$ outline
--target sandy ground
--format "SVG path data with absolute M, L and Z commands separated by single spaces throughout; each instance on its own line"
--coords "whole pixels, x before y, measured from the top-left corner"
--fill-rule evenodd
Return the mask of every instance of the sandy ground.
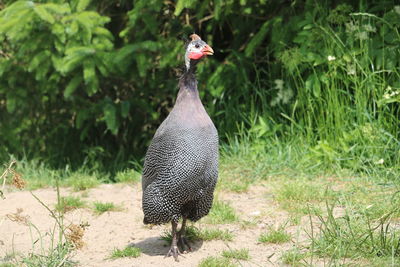
M 281 244 L 260 244 L 257 240 L 261 233 L 266 232 L 269 226 L 277 226 L 288 222 L 288 214 L 278 208 L 272 197 L 268 186 L 252 186 L 247 193 L 230 193 L 218 192 L 218 199 L 228 201 L 235 209 L 241 220 L 253 221 L 251 225 L 245 227 L 240 223 L 220 225 L 209 225 L 203 220 L 195 224 L 198 228 L 212 228 L 227 229 L 235 235 L 234 240 L 230 242 L 218 241 L 211 241 L 197 242 L 193 244 L 193 251 L 179 258 L 180 262 L 175 262 L 172 257 L 164 257 L 170 247 L 159 237 L 171 225 L 149 227 L 142 224 L 143 217 L 141 206 L 141 185 L 105 184 L 95 188 L 91 189 L 84 193 L 80 192 L 74 192 L 69 189 L 61 189 L 61 196 L 74 195 L 79 196 L 90 204 L 95 201 L 112 202 L 122 207 L 122 211 L 108 212 L 96 216 L 90 208 L 82 208 L 66 213 L 65 225 L 76 224 L 88 224 L 85 230 L 83 238 L 84 246 L 73 253 L 73 260 L 77 261 L 79 266 L 197 266 L 201 260 L 209 256 L 221 256 L 221 251 L 231 249 L 248 248 L 251 259 L 247 261 L 236 262 L 242 266 L 283 266 L 280 257 L 283 252 L 294 246 L 294 242 L 304 238 L 305 233 L 302 229 L 302 224 L 291 226 L 289 222 L 285 228 L 293 235 L 292 242 Z M 55 222 L 48 211 L 33 197 L 29 191 L 10 191 L 5 193 L 6 199 L 0 201 L 0 261 L 13 252 L 23 255 L 33 252 L 41 254 L 41 242 L 45 248 L 50 244 L 50 233 L 54 228 Z M 142 249 L 142 254 L 137 258 L 121 258 L 113 260 L 109 258 L 114 248 L 122 249 L 131 244 Z M 57 195 L 55 188 L 48 188 L 34 191 L 35 195 L 50 208 L 54 209 Z M 25 223 L 29 222 L 37 227 L 39 232 Z M 32 249 L 32 240 L 37 241 Z M 14 217 L 18 212 L 19 220 Z M 43 236 L 40 240 L 38 232 Z

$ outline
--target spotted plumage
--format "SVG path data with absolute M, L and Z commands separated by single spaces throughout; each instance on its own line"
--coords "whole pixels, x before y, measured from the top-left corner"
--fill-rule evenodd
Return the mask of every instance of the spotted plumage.
M 144 223 L 160 224 L 172 222 L 173 234 L 175 238 L 172 243 L 169 255 L 173 255 L 176 260 L 179 253 L 177 242 L 182 246 L 188 243 L 184 239 L 184 231 L 186 220 L 196 221 L 208 214 L 212 204 L 214 191 L 218 175 L 218 134 L 214 125 L 201 102 L 197 88 L 197 82 L 195 76 L 195 66 L 202 57 L 213 53 L 212 49 L 196 35 L 192 35 L 192 42 L 188 44 L 185 56 L 185 62 L 186 70 L 179 82 L 179 92 L 174 107 L 168 116 L 158 128 L 146 154 L 142 179 L 142 187 L 143 193 L 142 204 L 144 215 Z M 183 218 L 183 224 L 180 231 L 176 232 L 176 226 L 180 218 Z

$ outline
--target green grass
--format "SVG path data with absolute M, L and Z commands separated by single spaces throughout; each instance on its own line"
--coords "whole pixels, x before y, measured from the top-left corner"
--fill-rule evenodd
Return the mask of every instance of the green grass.
M 22 159 L 17 161 L 16 172 L 17 170 L 21 174 L 23 179 L 27 182 L 27 189 L 32 190 L 45 187 L 55 186 L 56 178 L 60 178 L 63 177 L 63 171 L 50 169 L 45 163 L 34 159 L 32 160 Z M 11 158 L 12 160 L 16 160 L 12 157 Z
M 29 267 L 46 266 L 65 266 L 67 267 L 72 266 L 76 266 L 76 262 L 72 261 L 70 258 L 71 249 L 67 246 L 60 246 L 56 248 L 49 251 L 45 254 L 30 254 L 29 256 L 22 259 L 22 263 Z
M 224 224 L 238 222 L 239 218 L 235 211 L 233 207 L 230 206 L 229 203 L 223 201 L 215 200 L 209 214 L 206 218 L 206 222 L 208 223 L 215 224 Z
M 320 203 L 325 199 L 333 197 L 333 192 L 325 186 L 323 179 L 319 181 L 312 181 L 308 179 L 292 179 L 294 180 L 284 181 L 283 184 L 281 180 L 275 187 L 274 198 L 279 204 L 282 208 L 290 212 L 297 214 L 321 214 L 321 210 L 318 205 Z
M 141 255 L 141 251 L 140 248 L 128 246 L 128 247 L 125 248 L 121 250 L 122 249 L 119 249 L 115 248 L 111 254 L 111 258 L 114 259 L 127 257 L 136 258 L 140 256 Z
M 199 267 L 235 267 L 239 265 L 233 264 L 230 260 L 230 259 L 222 257 L 216 257 L 210 256 L 208 257 L 203 259 L 198 266 Z
M 201 229 L 199 233 L 199 238 L 205 241 L 217 240 L 228 241 L 232 241 L 234 237 L 234 235 L 230 232 L 228 230 L 212 229 Z
M 190 225 L 186 227 L 186 233 L 185 235 L 189 242 L 190 241 L 194 241 L 201 240 L 206 241 L 217 240 L 228 241 L 232 241 L 234 237 L 232 233 L 227 230 L 215 229 L 200 229 L 194 226 Z M 167 241 L 165 242 L 169 243 L 173 240 L 172 239 L 171 231 L 165 231 L 161 237 L 161 239 Z
M 64 185 L 72 187 L 74 191 L 80 191 L 89 189 L 97 186 L 101 183 L 100 182 L 95 175 L 83 173 L 75 172 L 64 181 Z
M 395 221 L 392 215 L 398 212 L 399 207 L 392 211 L 387 213 L 379 219 L 373 219 L 366 213 L 360 213 L 360 211 L 347 207 L 342 215 L 335 215 L 334 210 L 336 206 L 335 203 L 327 203 L 327 216 L 318 216 L 321 224 L 321 228 L 319 232 L 311 237 L 313 253 L 322 257 L 329 257 L 337 259 L 344 258 L 362 258 L 385 257 L 391 257 L 394 259 L 400 257 L 400 231 L 397 226 L 397 218 Z
M 31 191 L 31 195 L 49 212 L 54 223 L 54 227 L 51 227 L 49 231 L 42 233 L 36 225 L 31 222 L 29 223 L 31 234 L 32 236 L 32 231 L 39 235 L 39 240 L 32 240 L 32 249 L 33 253 L 31 253 L 27 256 L 22 256 L 21 262 L 25 266 L 33 267 L 40 266 L 74 266 L 77 264 L 72 259 L 71 253 L 74 249 L 73 240 L 70 239 L 66 233 L 68 227 L 64 223 L 64 212 L 61 210 L 53 210 L 48 206 Z M 56 181 L 57 202 L 56 207 L 65 208 L 62 203 L 63 199 L 60 194 L 60 189 Z M 48 235 L 51 239 L 49 248 L 44 249 L 44 246 L 39 246 L 39 251 L 34 249 L 40 244 L 43 244 L 43 237 Z
M 279 244 L 289 242 L 291 239 L 291 235 L 287 232 L 285 230 L 283 226 L 281 226 L 276 229 L 274 229 L 271 227 L 269 231 L 265 233 L 263 233 L 259 236 L 258 241 L 261 243 L 270 243 Z
M 128 169 L 128 170 L 121 171 L 116 173 L 115 177 L 115 181 L 119 183 L 137 183 L 141 181 L 141 174 L 138 172 L 132 169 Z
M 242 164 L 236 159 L 231 161 L 220 159 L 224 162 L 221 164 L 219 178 L 217 186 L 217 190 L 222 190 L 234 192 L 239 193 L 243 193 L 247 192 L 250 185 L 255 182 L 256 178 L 252 179 L 249 177 L 252 177 L 251 172 Z
M 306 254 L 302 253 L 298 248 L 293 248 L 291 249 L 286 251 L 281 254 L 280 260 L 285 264 L 292 266 L 302 266 L 301 261 L 306 258 Z
M 94 202 L 93 205 L 93 209 L 95 213 L 100 215 L 100 214 L 111 211 L 120 211 L 121 209 L 121 207 L 119 207 L 113 203 L 111 202 Z
M 226 258 L 240 260 L 250 260 L 249 250 L 244 248 L 242 249 L 237 249 L 225 250 L 222 252 L 222 256 Z
M 186 231 L 185 236 L 188 241 L 196 241 L 201 239 L 200 236 L 200 230 L 196 227 L 192 225 L 188 225 L 187 227 L 186 225 Z M 165 230 L 163 234 L 161 235 L 161 239 L 167 242 L 167 243 L 171 243 L 172 239 L 172 237 L 171 230 Z
M 66 196 L 68 197 L 61 197 L 60 202 L 56 204 L 56 210 L 64 213 L 72 210 L 85 207 L 86 205 L 85 201 L 82 200 L 78 197 L 70 196 Z
M 14 252 L 9 252 L 5 254 L 3 258 L 0 258 L 0 267 L 12 267 L 17 266 L 18 260 L 18 254 Z

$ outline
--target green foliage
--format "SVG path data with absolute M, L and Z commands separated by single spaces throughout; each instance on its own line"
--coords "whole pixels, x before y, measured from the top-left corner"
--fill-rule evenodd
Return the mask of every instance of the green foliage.
M 227 230 L 213 229 L 207 229 L 209 228 L 201 229 L 197 228 L 193 226 L 190 226 L 186 227 L 185 237 L 190 241 L 195 241 L 199 240 L 208 241 L 214 240 L 231 241 L 233 240 L 233 234 Z M 170 244 L 172 240 L 172 236 L 171 231 L 165 231 L 161 237 L 162 240 L 164 240 Z
M 117 207 L 114 203 L 110 202 L 104 202 L 106 203 L 100 202 L 95 202 L 93 203 L 94 207 L 94 211 L 99 215 L 105 212 L 112 211 L 117 211 L 121 209 L 122 208 Z
M 207 222 L 214 224 L 219 224 L 232 223 L 237 221 L 238 217 L 235 211 L 229 204 L 230 203 L 222 202 L 224 201 L 215 200 L 208 216 L 207 217 Z
M 100 182 L 96 177 L 95 175 L 90 175 L 85 173 L 75 172 L 74 172 L 69 178 L 65 180 L 64 184 L 67 186 L 71 186 L 72 187 L 74 191 L 80 191 L 95 187 L 96 186 L 100 184 Z
M 208 257 L 203 259 L 198 266 L 199 267 L 236 267 L 237 265 L 231 262 L 230 259 L 221 257 L 214 257 L 210 256 Z
M 301 262 L 306 256 L 307 255 L 303 253 L 297 248 L 293 248 L 291 249 L 286 251 L 282 254 L 280 258 L 284 264 L 287 264 L 291 266 L 302 266 L 301 263 Z
M 79 208 L 85 207 L 85 202 L 78 197 L 70 196 L 66 196 L 68 197 L 61 197 L 60 201 L 58 202 L 56 206 L 56 210 L 63 213 Z
M 242 132 L 258 137 L 257 149 L 269 142 L 284 141 L 292 142 L 291 138 L 307 148 L 305 162 L 315 162 L 314 169 L 348 169 L 354 172 L 378 176 L 385 170 L 393 180 L 397 176 L 400 164 L 399 149 L 400 56 L 398 48 L 400 41 L 398 30 L 400 11 L 393 1 L 360 3 L 356 1 L 287 1 L 283 3 L 272 1 L 201 1 L 182 0 L 171 2 L 158 0 L 118 1 L 97 1 L 83 0 L 61 1 L 16 1 L 10 0 L 1 5 L 0 16 L 0 144 L 0 159 L 5 162 L 10 153 L 18 158 L 40 158 L 57 168 L 69 164 L 74 169 L 85 163 L 92 163 L 87 167 L 106 169 L 114 174 L 128 165 L 129 159 L 139 163 L 153 134 L 172 106 L 177 90 L 177 77 L 183 64 L 184 40 L 190 33 L 198 32 L 217 52 L 198 66 L 199 91 L 206 107 L 218 129 L 223 142 L 245 137 Z M 253 181 L 252 177 L 227 189 L 241 193 Z
M 121 183 L 131 183 L 129 182 L 135 183 L 139 182 L 141 179 L 141 174 L 138 172 L 132 169 L 128 170 L 121 171 L 116 173 L 115 177 L 115 181 Z
M 258 240 L 259 242 L 264 243 L 274 243 L 276 244 L 283 243 L 287 242 L 291 240 L 291 235 L 287 232 L 285 230 L 284 226 L 280 226 L 276 229 L 275 229 L 271 227 L 268 232 L 261 234 Z
M 248 260 L 250 259 L 249 250 L 247 249 L 236 249 L 232 250 L 225 250 L 222 252 L 222 256 L 226 258 L 241 260 Z
M 126 257 L 136 258 L 140 256 L 141 255 L 141 251 L 140 248 L 128 246 L 122 250 L 120 249 L 114 249 L 114 250 L 111 255 L 111 258 L 114 259 Z
M 202 240 L 206 241 L 217 240 L 228 241 L 232 241 L 234 237 L 234 235 L 230 232 L 228 230 L 212 229 L 202 229 L 199 234 L 199 238 Z
M 327 217 L 318 216 L 321 223 L 321 231 L 315 236 L 311 236 L 313 252 L 321 256 L 328 256 L 334 258 L 383 257 L 399 258 L 400 252 L 400 241 L 399 237 L 400 233 L 392 219 L 394 213 L 398 211 L 398 206 L 393 210 L 386 213 L 377 220 L 371 219 L 367 213 L 361 213 L 350 208 L 346 209 L 344 215 L 338 216 L 334 216 L 335 203 L 327 203 L 327 207 L 328 213 Z
M 313 182 L 309 180 L 299 180 L 301 179 L 280 183 L 276 186 L 274 198 L 279 203 L 281 207 L 291 212 L 303 214 L 316 213 L 320 213 L 320 209 L 314 204 L 317 204 L 325 199 L 332 198 L 334 193 L 321 181 Z

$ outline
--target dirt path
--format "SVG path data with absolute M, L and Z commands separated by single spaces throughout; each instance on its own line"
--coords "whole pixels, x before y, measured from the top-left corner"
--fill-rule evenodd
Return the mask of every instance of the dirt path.
M 73 259 L 79 262 L 78 266 L 197 266 L 201 260 L 209 256 L 221 256 L 222 250 L 245 248 L 249 249 L 251 260 L 240 262 L 242 266 L 283 266 L 280 259 L 281 253 L 293 247 L 293 241 L 283 244 L 259 244 L 257 240 L 261 233 L 266 232 L 269 226 L 276 226 L 288 222 L 288 215 L 284 211 L 279 210 L 269 195 L 268 186 L 254 186 L 245 194 L 218 192 L 218 199 L 228 201 L 235 209 L 241 220 L 253 222 L 245 226 L 241 223 L 222 225 L 209 225 L 201 221 L 195 225 L 200 228 L 211 228 L 228 229 L 235 236 L 232 242 L 216 241 L 210 241 L 198 242 L 194 244 L 194 251 L 180 258 L 180 262 L 176 262 L 171 258 L 164 258 L 168 248 L 164 240 L 160 240 L 160 235 L 171 225 L 148 227 L 143 225 L 142 221 L 143 217 L 141 206 L 141 192 L 140 185 L 105 184 L 84 193 L 80 192 L 73 192 L 69 189 L 61 189 L 61 196 L 74 195 L 79 196 L 89 204 L 95 201 L 112 202 L 122 207 L 121 211 L 104 213 L 96 216 L 90 208 L 83 208 L 71 211 L 66 214 L 65 224 L 88 224 L 83 237 L 84 246 L 74 253 Z M 27 190 L 17 192 L 6 192 L 6 200 L 0 200 L 0 261 L 13 252 L 25 255 L 32 251 L 32 240 L 39 240 L 35 245 L 34 253 L 40 253 L 40 238 L 37 231 L 23 223 L 25 219 L 37 227 L 41 234 L 44 245 L 49 244 L 49 236 L 44 235 L 54 228 L 54 220 L 49 216 L 49 212 Z M 142 254 L 137 258 L 121 258 L 112 261 L 109 257 L 114 248 L 124 249 L 127 245 L 133 245 L 142 249 Z M 56 190 L 52 188 L 33 191 L 35 195 L 51 208 L 55 208 L 56 198 Z M 300 226 L 293 226 L 287 225 L 286 230 L 291 233 L 294 241 L 301 239 L 304 234 Z M 18 209 L 20 219 L 15 218 Z M 32 238 L 30 233 L 32 229 Z

